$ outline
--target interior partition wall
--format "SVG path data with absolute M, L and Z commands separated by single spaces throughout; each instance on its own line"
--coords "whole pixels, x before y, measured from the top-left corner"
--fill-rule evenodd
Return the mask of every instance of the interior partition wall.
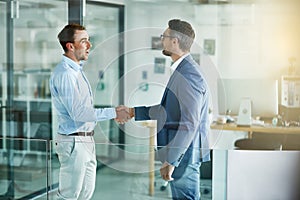
M 63 52 L 57 40 L 57 33 L 69 22 L 76 22 L 84 25 L 91 30 L 91 39 L 94 44 L 100 43 L 107 37 L 113 34 L 117 35 L 124 30 L 124 6 L 81 0 L 52 0 L 48 1 L 40 0 L 0 0 L 0 41 L 3 46 L 0 50 L 0 69 L 1 73 L 0 80 L 1 87 L 0 96 L 1 119 L 0 128 L 0 199 L 18 199 L 29 198 L 48 189 L 49 183 L 49 175 L 47 158 L 52 142 L 46 141 L 54 140 L 57 128 L 56 118 L 52 108 L 49 87 L 49 79 L 52 71 L 56 65 L 61 60 Z M 110 84 L 122 77 L 124 61 L 122 56 L 118 56 L 113 62 L 105 67 L 105 63 L 100 60 L 89 61 L 85 70 L 87 74 L 93 74 L 93 66 L 99 75 L 89 77 L 93 87 L 104 84 L 107 89 L 99 90 L 95 89 L 95 96 L 99 97 L 95 106 L 99 107 L 114 106 L 122 104 L 123 82 L 119 83 L 111 93 L 116 93 L 113 101 L 105 101 L 100 92 L 109 92 Z M 105 138 L 116 143 L 124 143 L 124 138 L 120 128 L 112 121 L 97 126 L 97 131 L 106 132 Z M 100 148 L 96 153 L 102 153 L 99 157 L 108 162 L 112 160 L 107 158 L 112 153 L 110 149 L 106 149 L 105 154 Z M 121 38 L 117 36 L 118 40 L 113 45 L 117 52 L 122 51 L 123 45 Z M 100 19 L 105 16 L 93 17 L 102 12 L 106 13 L 109 19 Z M 111 159 L 117 159 L 123 156 L 118 150 Z M 106 51 L 105 57 L 109 56 L 110 52 Z M 39 175 L 40 179 L 34 179 L 35 175 Z M 97 49 L 95 44 L 93 52 Z
M 38 191 L 46 191 L 48 182 L 47 155 L 49 147 L 47 141 L 53 139 L 52 134 L 52 126 L 51 103 L 48 80 L 52 70 L 55 65 L 61 58 L 61 49 L 56 38 L 57 33 L 67 22 L 67 1 L 55 0 L 48 1 L 38 0 L 25 0 L 21 1 L 1 0 L 1 31 L 6 30 L 1 33 L 1 42 L 5 48 L 1 48 L 1 55 L 0 59 L 1 71 L 1 128 L 0 141 L 1 161 L 0 165 L 1 199 L 20 199 L 28 197 Z
M 82 9 L 83 19 L 83 25 L 87 28 L 92 46 L 89 58 L 84 69 L 93 89 L 95 107 L 99 108 L 110 107 L 115 107 L 124 103 L 124 79 L 122 78 L 124 74 L 124 20 L 124 5 L 105 3 L 97 1 L 86 1 L 84 9 Z M 95 141 L 99 143 L 125 144 L 125 139 L 123 129 L 124 127 L 111 120 L 98 122 L 95 132 L 96 130 Z M 97 149 L 97 157 L 101 164 L 107 164 L 110 162 L 124 157 L 123 145 L 116 145 L 115 148 L 108 145 L 104 145 L 109 149 Z

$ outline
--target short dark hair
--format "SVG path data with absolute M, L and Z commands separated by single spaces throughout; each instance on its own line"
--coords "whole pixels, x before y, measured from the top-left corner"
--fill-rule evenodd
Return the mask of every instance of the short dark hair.
M 195 37 L 195 33 L 192 27 L 189 23 L 185 21 L 181 21 L 180 19 L 173 19 L 168 22 L 169 29 L 171 30 L 170 35 L 179 39 L 179 45 L 180 49 L 187 51 L 189 51 L 193 43 Z
M 67 52 L 68 50 L 66 46 L 67 43 L 73 43 L 74 41 L 74 36 L 76 31 L 79 30 L 85 30 L 87 29 L 83 26 L 79 24 L 72 23 L 65 26 L 58 35 L 58 38 L 61 45 L 64 51 Z

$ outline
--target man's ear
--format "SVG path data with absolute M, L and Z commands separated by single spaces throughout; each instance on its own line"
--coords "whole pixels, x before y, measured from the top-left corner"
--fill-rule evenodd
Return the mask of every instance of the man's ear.
M 70 51 L 74 49 L 74 47 L 73 43 L 69 42 L 66 44 L 67 49 Z
M 178 38 L 174 37 L 173 39 L 172 37 L 172 43 L 174 44 L 179 43 L 179 42 Z

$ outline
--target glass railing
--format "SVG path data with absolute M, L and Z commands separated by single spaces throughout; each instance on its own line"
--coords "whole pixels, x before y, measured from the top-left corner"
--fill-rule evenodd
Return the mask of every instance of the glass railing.
M 213 199 L 217 200 L 236 199 L 299 199 L 300 193 L 298 189 L 300 185 L 300 151 L 264 150 L 238 150 L 215 149 L 202 151 L 208 153 L 211 157 L 211 161 L 202 163 L 200 170 L 200 191 L 202 200 Z M 163 180 L 160 175 L 161 164 L 157 156 L 162 150 L 158 147 L 145 144 L 127 144 L 95 143 L 95 148 L 89 149 L 96 152 L 96 182 L 92 200 L 102 199 L 109 200 L 120 199 L 124 200 L 141 199 L 153 199 L 157 200 L 171 199 L 171 192 L 170 183 Z M 29 139 L 0 138 L 0 199 L 57 199 L 57 195 L 59 186 L 60 162 L 56 152 L 59 148 L 56 141 Z M 73 139 L 75 140 L 60 142 L 61 148 L 70 148 L 71 156 L 74 152 L 74 145 L 85 149 L 92 143 Z M 62 175 L 63 182 L 72 186 L 76 183 L 71 176 Z M 181 149 L 175 148 L 168 151 L 180 151 Z
M 0 139 L 0 199 L 30 199 L 38 194 L 48 193 L 46 185 L 47 187 L 49 172 L 48 174 L 49 165 L 47 157 L 48 157 L 49 152 L 48 144 L 46 140 L 29 139 L 1 138 Z
M 97 162 L 96 183 L 94 194 L 92 199 L 96 200 L 101 199 L 111 200 L 118 199 L 128 200 L 137 199 L 171 199 L 171 189 L 168 183 L 161 178 L 159 170 L 162 164 L 157 158 L 157 154 L 160 150 L 159 147 L 140 144 L 121 144 L 95 143 L 95 149 Z M 71 145 L 71 152 L 74 145 L 77 145 L 77 148 L 88 148 L 90 143 L 76 140 L 77 141 L 66 141 L 59 144 L 54 140 L 52 144 L 51 163 L 51 174 L 53 190 L 49 192 L 49 199 L 54 199 L 57 197 L 58 187 L 59 168 L 60 164 L 56 151 L 57 150 L 62 147 L 67 148 Z M 201 165 L 201 184 L 200 189 L 203 198 L 212 199 L 212 192 L 211 188 L 212 184 L 212 179 L 211 162 Z M 179 151 L 182 149 L 174 148 L 172 150 Z M 210 150 L 205 151 L 210 155 Z M 64 181 L 73 181 L 69 179 Z
M 171 189 L 167 182 L 161 179 L 159 170 L 162 164 L 156 158 L 156 154 L 158 147 L 154 146 L 134 144 L 129 144 L 125 145 L 121 144 L 95 143 L 95 148 L 91 150 L 96 152 L 96 183 L 94 193 L 92 199 L 131 199 L 169 199 L 171 196 Z M 59 182 L 60 162 L 56 152 L 59 148 L 56 141 L 28 139 L 2 138 L 0 140 L 1 147 L 0 180 L 0 199 L 57 199 Z M 202 195 L 211 199 L 211 170 L 208 165 L 202 182 L 201 180 L 201 187 Z M 87 149 L 90 143 L 76 140 L 71 141 L 72 145 L 80 146 Z M 66 148 L 70 147 L 70 142 L 66 141 L 60 143 L 61 147 Z M 63 177 L 64 181 L 72 181 L 70 177 Z

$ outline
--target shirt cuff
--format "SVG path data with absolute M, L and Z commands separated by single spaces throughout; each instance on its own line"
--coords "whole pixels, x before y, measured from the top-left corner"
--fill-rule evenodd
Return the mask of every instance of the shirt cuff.
M 116 110 L 115 108 L 107 108 L 110 116 L 111 116 L 111 119 L 115 119 L 117 117 Z
M 101 121 L 106 120 L 115 119 L 117 115 L 115 109 L 116 108 L 103 108 L 101 109 L 97 109 L 97 121 Z

